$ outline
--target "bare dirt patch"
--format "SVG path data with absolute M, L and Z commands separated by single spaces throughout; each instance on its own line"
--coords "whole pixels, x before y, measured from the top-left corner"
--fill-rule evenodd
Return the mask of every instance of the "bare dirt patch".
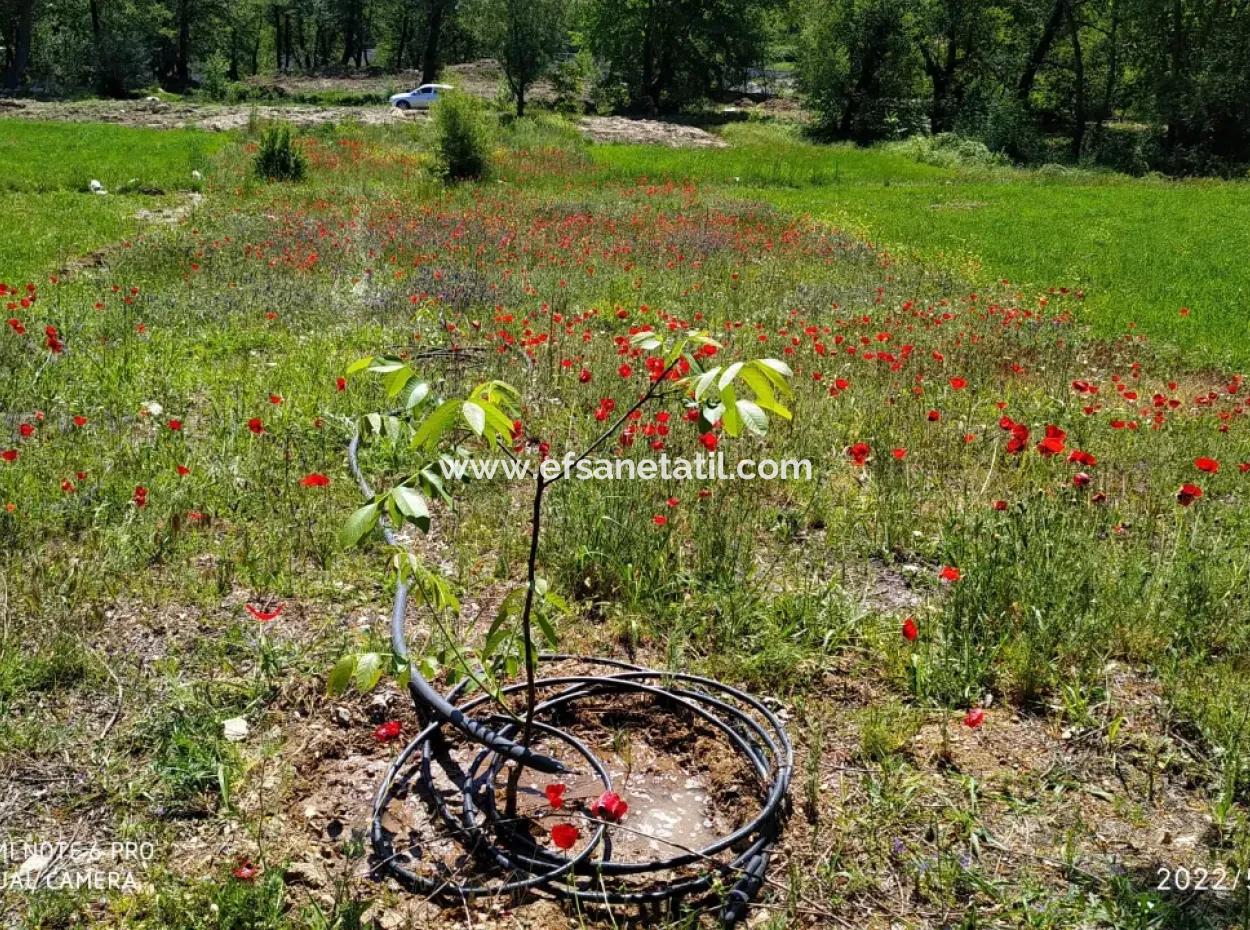
M 610 116 L 588 116 L 581 119 L 579 126 L 583 134 L 592 141 L 604 143 L 632 143 L 662 145 L 679 148 L 722 148 L 727 146 L 724 140 L 702 129 L 696 127 L 659 121 Z
M 171 103 L 150 98 L 145 100 L 127 101 L 92 100 L 67 102 L 26 100 L 14 101 L 2 111 L 5 116 L 43 121 L 100 122 L 161 129 L 199 128 L 214 131 L 224 131 L 245 128 L 253 118 L 288 122 L 301 127 L 353 121 L 369 125 L 384 124 L 411 117 L 396 108 L 382 105 L 362 107 L 306 105 L 227 105 L 192 103 Z

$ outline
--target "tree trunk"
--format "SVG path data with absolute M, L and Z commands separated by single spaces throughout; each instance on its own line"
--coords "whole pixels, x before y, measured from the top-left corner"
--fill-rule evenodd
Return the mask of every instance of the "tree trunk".
M 230 38 L 229 49 L 230 47 L 228 78 L 231 82 L 235 82 L 239 81 L 239 72 L 240 42 L 238 33 L 236 29 L 232 27 L 230 33 Z
M 5 88 L 11 91 L 17 91 L 23 82 L 30 55 L 34 16 L 34 0 L 19 0 L 17 9 L 15 41 L 8 67 L 5 74 Z
M 1184 14 L 1181 0 L 1173 0 L 1169 25 L 1171 29 L 1168 72 L 1168 87 L 1166 101 L 1167 129 L 1167 140 L 1170 148 L 1174 149 L 1183 142 L 1189 141 L 1190 131 L 1183 114 L 1184 110 L 1182 103 L 1182 87 L 1185 71 L 1184 65 L 1185 53 Z
M 1073 58 L 1074 80 L 1073 103 L 1073 120 L 1071 138 L 1071 151 L 1074 159 L 1079 160 L 1082 154 L 1086 124 L 1086 93 L 1084 65 L 1080 37 L 1080 23 L 1070 1 L 1067 5 L 1067 16 L 1070 32 Z
M 284 44 L 283 39 L 283 20 L 282 11 L 276 6 L 271 8 L 274 32 L 275 71 L 281 72 L 284 66 L 283 57 Z
M 436 80 L 440 66 L 440 49 L 441 35 L 445 5 L 450 0 L 430 0 L 430 11 L 426 44 L 422 60 L 422 83 L 429 83 Z
M 1108 40 L 1109 50 L 1106 80 L 1104 86 L 1102 100 L 1099 109 L 1098 119 L 1100 124 L 1111 117 L 1114 111 L 1115 93 L 1119 67 L 1118 44 L 1119 8 L 1118 0 L 1111 0 Z
M 925 71 L 931 82 L 932 98 L 930 109 L 930 131 L 935 134 L 949 130 L 951 125 L 953 88 L 956 69 L 958 64 L 956 38 L 952 31 L 947 37 L 947 47 L 944 62 L 939 63 L 922 38 L 919 44 Z
M 189 82 L 189 62 L 191 39 L 191 4 L 194 0 L 180 0 L 177 8 L 178 12 L 178 32 L 176 49 L 175 76 L 184 90 Z
M 1017 85 L 1016 96 L 1020 103 L 1027 105 L 1032 92 L 1036 77 L 1050 50 L 1062 23 L 1067 4 L 1065 0 L 1055 0 L 1042 32 L 1034 46 Z
M 98 0 L 89 0 L 89 12 L 96 63 L 96 81 L 101 96 L 112 97 L 123 97 L 125 89 L 121 78 L 112 65 L 112 58 L 109 54 L 103 33 L 103 25 Z
M 408 8 L 405 4 L 402 8 L 399 33 L 391 64 L 392 69 L 396 71 L 402 71 L 409 38 L 410 20 Z

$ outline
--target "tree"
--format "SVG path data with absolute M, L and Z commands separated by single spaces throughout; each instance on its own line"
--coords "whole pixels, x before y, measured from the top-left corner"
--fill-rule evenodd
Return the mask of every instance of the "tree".
M 586 0 L 581 6 L 580 26 L 592 53 L 606 70 L 605 79 L 624 86 L 632 107 L 653 112 L 680 106 L 745 80 L 751 68 L 763 64 L 766 55 L 767 13 L 773 4 L 768 0 Z
M 5 0 L 0 5 L 0 15 L 3 19 L 3 31 L 0 35 L 4 48 L 4 88 L 9 91 L 16 91 L 22 86 L 30 60 L 35 14 L 36 0 Z
M 819 132 L 864 142 L 883 137 L 918 94 L 921 59 L 911 20 L 912 5 L 906 0 L 825 0 L 811 13 L 800 37 L 799 82 L 810 106 L 817 115 Z
M 528 89 L 546 72 L 554 57 L 566 44 L 568 35 L 566 26 L 567 6 L 565 0 L 477 0 L 470 12 L 470 21 L 488 53 L 499 60 L 519 117 L 524 115 Z

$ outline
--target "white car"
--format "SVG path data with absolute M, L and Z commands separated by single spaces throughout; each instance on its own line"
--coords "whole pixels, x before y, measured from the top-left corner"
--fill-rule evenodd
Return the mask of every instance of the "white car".
M 423 84 L 414 90 L 404 93 L 392 95 L 389 99 L 390 104 L 402 110 L 415 109 L 427 109 L 437 100 L 439 95 L 453 89 L 451 85 L 441 84 Z

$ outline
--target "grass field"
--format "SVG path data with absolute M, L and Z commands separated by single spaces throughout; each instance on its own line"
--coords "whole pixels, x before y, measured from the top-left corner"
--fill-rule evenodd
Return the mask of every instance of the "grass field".
M 937 167 L 920 164 L 894 152 L 810 145 L 758 127 L 731 126 L 725 134 L 735 145 L 728 150 L 668 150 L 653 156 L 631 147 L 599 147 L 591 155 L 611 177 L 650 176 L 741 184 L 747 197 L 855 229 L 872 241 L 989 284 L 1004 278 L 1027 287 L 1054 286 L 1085 290 L 1085 318 L 1099 335 L 1115 337 L 1131 330 L 1194 351 L 1194 357 L 1243 366 L 1250 360 L 1250 269 L 1240 257 L 1250 251 L 1250 185 L 1244 182 L 1140 180 L 1082 172 Z
M 110 193 L 191 191 L 201 186 L 191 173 L 207 169 L 213 154 L 229 143 L 225 135 L 193 130 L 162 130 L 103 124 L 81 124 L 69 129 L 62 123 L 0 120 L 0 190 L 35 192 L 66 191 L 88 192 L 90 180 L 98 180 Z
M 1250 412 L 1241 375 L 1220 363 L 1246 345 L 1231 324 L 1243 231 L 1214 232 L 1240 214 L 1240 185 L 1196 187 L 934 167 L 897 153 L 814 147 L 753 126 L 730 130 L 730 149 L 693 152 L 584 144 L 567 125 L 542 117 L 498 130 L 491 179 L 447 188 L 431 174 L 428 140 L 418 127 L 325 129 L 298 139 L 309 173 L 302 184 L 261 184 L 252 175 L 253 136 L 174 136 L 147 161 L 144 134 L 107 126 L 107 140 L 131 154 L 125 174 L 168 180 L 202 163 L 204 201 L 182 222 L 139 222 L 127 198 L 76 193 L 97 127 L 38 127 L 43 143 L 77 154 L 5 195 L 15 212 L 64 203 L 42 245 L 5 226 L 0 406 L 0 840 L 150 842 L 133 887 L 12 889 L 0 901 L 5 925 L 43 930 L 86 925 L 145 930 L 342 930 L 378 926 L 621 926 L 633 912 L 578 913 L 545 899 L 432 902 L 374 878 L 363 835 L 377 781 L 419 723 L 391 673 L 372 689 L 327 693 L 328 672 L 345 653 L 386 656 L 392 551 L 375 532 L 345 546 L 341 531 L 363 502 L 343 458 L 349 436 L 365 424 L 364 467 L 375 485 L 426 491 L 430 533 L 409 526 L 402 545 L 455 596 L 409 606 L 410 646 L 440 688 L 489 646 L 526 587 L 529 487 L 499 478 L 471 482 L 443 502 L 417 472 L 429 449 L 485 452 L 462 399 L 493 378 L 514 384 L 521 399 L 504 420 L 513 455 L 531 463 L 583 448 L 654 385 L 667 360 L 644 340 L 706 329 L 721 346 L 691 353 L 687 375 L 735 360 L 778 359 L 790 394 L 754 372 L 729 385 L 761 402 L 741 409 L 714 378 L 704 387 L 765 433 L 737 430 L 728 406 L 701 423 L 694 380 L 675 379 L 599 450 L 612 461 L 723 450 L 729 458 L 806 458 L 812 481 L 566 481 L 549 492 L 537 562 L 560 650 L 712 675 L 768 698 L 796 742 L 793 806 L 754 919 L 763 928 L 1250 928 L 1250 598 Z M 636 825 L 650 800 L 636 785 L 663 744 L 707 791 L 707 820 L 729 825 L 756 801 L 719 767 L 716 739 L 687 740 L 605 716 L 568 725 L 617 770 Z M 431 387 L 404 415 L 377 377 L 349 368 L 362 355 L 404 358 Z M 646 913 L 640 925 L 686 929 L 714 925 L 714 901 Z M 414 440 L 435 397 L 465 418 L 439 445 Z M 1118 302 L 1134 302 L 1149 342 L 1119 340 Z M 50 279 L 78 242 L 97 258 Z M 77 204 L 106 207 L 117 226 L 85 224 Z M 1167 243 L 1170 262 L 1132 259 L 1141 243 Z M 1155 215 L 1182 207 L 1189 223 L 1159 229 Z M 516 669 L 516 635 L 491 656 Z M 576 787 L 561 817 L 582 816 Z
M 21 282 L 71 267 L 81 260 L 92 260 L 95 249 L 126 239 L 145 226 L 135 214 L 160 210 L 178 204 L 178 193 L 198 190 L 203 185 L 191 172 L 208 170 L 212 155 L 228 143 L 223 136 L 190 130 L 162 131 L 93 123 L 69 128 L 63 124 L 0 120 L 0 210 L 5 218 L 5 231 L 0 237 L 0 281 Z M 108 194 L 92 194 L 88 185 L 97 179 Z

